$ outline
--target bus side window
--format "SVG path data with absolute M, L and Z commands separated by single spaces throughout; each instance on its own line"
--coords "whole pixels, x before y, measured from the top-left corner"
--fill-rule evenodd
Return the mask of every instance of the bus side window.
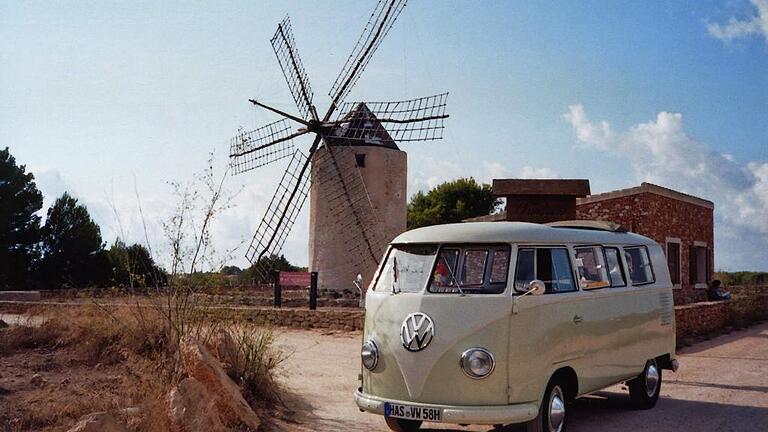
M 568 250 L 563 248 L 553 248 L 551 249 L 539 249 L 540 254 L 537 256 L 548 255 L 548 259 L 549 269 L 537 263 L 537 269 L 540 279 L 544 281 L 547 289 L 546 292 L 568 292 L 575 291 L 576 287 L 573 278 Z
M 519 249 L 518 254 L 515 275 L 515 280 L 514 287 L 517 292 L 526 292 L 529 288 L 528 284 L 535 279 L 535 249 Z
M 610 286 L 608 275 L 602 251 L 600 247 L 594 246 L 592 247 L 584 247 L 576 248 L 576 260 L 579 279 L 579 283 L 582 289 L 593 289 L 606 287 Z
M 609 247 L 604 248 L 611 282 L 611 287 L 622 287 L 626 286 L 626 281 L 625 279 L 621 261 L 619 257 L 619 252 L 617 248 Z
M 554 293 L 576 291 L 570 264 L 568 250 L 564 248 L 527 248 L 519 250 L 518 255 L 515 279 L 515 291 L 520 292 L 528 291 L 530 282 L 535 279 L 543 281 L 546 287 L 545 293 Z
M 641 285 L 655 282 L 654 276 L 647 248 L 644 246 L 638 246 L 634 247 L 625 247 L 624 250 L 625 258 L 627 262 L 630 279 L 634 285 Z

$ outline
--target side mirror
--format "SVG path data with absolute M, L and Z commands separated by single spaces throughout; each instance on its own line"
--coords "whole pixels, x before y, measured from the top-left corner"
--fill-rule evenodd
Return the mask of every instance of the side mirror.
M 535 279 L 530 282 L 529 281 L 528 290 L 525 294 L 529 294 L 537 296 L 544 294 L 546 290 L 546 286 L 544 282 L 537 279 Z
M 359 307 L 364 307 L 365 305 L 364 294 L 364 290 L 362 286 L 363 280 L 362 274 L 358 273 L 354 281 L 353 282 L 357 288 L 360 294 L 359 303 Z

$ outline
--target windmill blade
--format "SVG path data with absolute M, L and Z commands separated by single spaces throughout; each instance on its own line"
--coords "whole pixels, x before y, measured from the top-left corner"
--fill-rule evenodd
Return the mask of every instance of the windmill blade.
M 335 137 L 352 140 L 374 143 L 389 139 L 399 142 L 438 140 L 443 138 L 444 122 L 450 116 L 445 113 L 448 92 L 436 95 L 403 101 L 381 102 L 349 102 L 344 104 L 337 119 L 334 123 L 339 126 L 332 132 Z
M 357 81 L 373 55 L 405 6 L 408 0 L 379 0 L 353 50 L 335 81 L 329 93 L 332 99 L 331 109 L 340 105 Z
M 262 258 L 280 253 L 287 237 L 308 195 L 310 184 L 309 180 L 308 159 L 298 148 L 293 154 L 288 166 L 246 252 L 246 258 L 255 265 L 255 269 L 262 278 L 266 278 L 271 270 Z
M 291 93 L 299 111 L 304 119 L 311 119 L 318 120 L 312 102 L 313 94 L 306 71 L 298 54 L 293 36 L 289 17 L 287 15 L 283 21 L 279 24 L 275 34 L 270 41 Z
M 324 184 L 318 190 L 322 191 L 318 199 L 327 204 L 328 210 L 326 214 L 328 221 L 336 226 L 335 232 L 342 233 L 341 243 L 348 245 L 348 264 L 358 271 L 362 268 L 369 268 L 377 266 L 389 240 L 382 229 L 383 224 L 370 199 L 356 161 L 354 147 L 343 145 L 329 145 L 327 141 L 325 146 L 318 149 L 313 160 L 313 182 Z
M 288 120 L 283 119 L 266 125 L 252 131 L 242 131 L 230 140 L 230 164 L 233 175 L 251 170 L 279 160 L 292 155 L 294 151 L 293 139 L 308 132 L 304 131 L 292 133 Z

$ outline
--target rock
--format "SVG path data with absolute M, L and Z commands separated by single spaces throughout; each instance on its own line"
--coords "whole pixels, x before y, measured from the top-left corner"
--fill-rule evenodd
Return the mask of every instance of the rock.
M 261 422 L 259 418 L 242 396 L 240 389 L 225 373 L 220 363 L 198 342 L 191 338 L 185 337 L 181 344 L 181 357 L 188 374 L 203 384 L 213 397 L 217 409 L 226 425 L 244 426 L 253 431 L 257 430 Z
M 243 359 L 239 349 L 234 339 L 229 331 L 222 329 L 213 337 L 212 347 L 218 359 L 226 365 L 236 369 L 240 369 L 243 363 Z
M 0 328 L 5 328 L 9 326 L 6 322 L 1 319 L 0 320 Z
M 84 417 L 72 428 L 67 432 L 127 432 L 124 426 L 123 426 L 115 420 L 113 416 L 105 412 L 96 412 L 88 415 Z
M 227 431 L 217 413 L 214 398 L 199 381 L 193 378 L 186 378 L 173 389 L 167 397 L 168 405 L 168 414 L 171 432 L 192 432 L 201 431 L 212 432 Z
M 40 387 L 47 385 L 47 381 L 39 374 L 35 373 L 37 374 L 32 375 L 30 382 L 33 386 Z

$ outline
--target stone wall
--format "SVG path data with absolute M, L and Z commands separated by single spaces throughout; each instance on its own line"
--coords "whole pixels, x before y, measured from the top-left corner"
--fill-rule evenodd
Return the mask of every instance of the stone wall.
M 732 301 L 703 302 L 675 307 L 677 334 L 679 342 L 687 339 L 718 334 L 731 328 L 739 328 L 747 326 L 751 323 L 768 319 L 768 287 L 730 287 L 733 297 Z
M 351 331 L 362 330 L 365 312 L 361 309 L 353 310 L 348 309 L 344 310 L 315 310 L 288 308 L 273 309 L 265 308 L 244 308 L 240 309 L 222 308 L 217 313 L 223 313 L 237 321 L 247 321 L 262 324 L 284 327 L 325 329 Z
M 728 287 L 734 296 L 732 301 L 714 302 L 704 302 L 686 305 L 675 306 L 677 336 L 679 341 L 697 337 L 718 334 L 729 328 L 740 328 L 757 321 L 768 320 L 768 286 L 760 287 Z M 313 311 L 303 308 L 281 308 L 220 306 L 210 308 L 211 314 L 224 315 L 229 319 L 237 321 L 247 321 L 283 327 L 327 329 L 350 331 L 362 330 L 364 321 L 365 310 L 348 308 L 317 310 Z M 0 313 L 28 313 L 42 312 L 48 307 L 92 307 L 93 303 L 35 302 L 0 302 Z

